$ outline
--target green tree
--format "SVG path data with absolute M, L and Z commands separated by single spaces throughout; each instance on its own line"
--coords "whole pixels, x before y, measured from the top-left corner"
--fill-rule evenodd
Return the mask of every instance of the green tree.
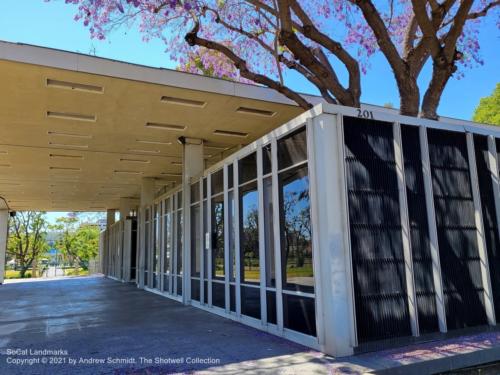
M 476 108 L 473 117 L 473 121 L 484 123 L 496 125 L 500 125 L 500 83 L 497 84 L 493 92 L 490 96 L 484 97 L 481 99 L 479 104 Z
M 98 251 L 99 233 L 99 226 L 86 223 L 82 223 L 76 214 L 71 214 L 65 217 L 61 217 L 56 220 L 56 224 L 51 228 L 59 233 L 59 237 L 56 242 L 56 246 L 61 252 L 66 261 L 72 264 L 76 267 L 80 267 L 87 268 L 89 260 L 97 256 Z
M 48 245 L 46 241 L 47 225 L 45 212 L 26 211 L 22 212 L 18 212 L 15 217 L 11 218 L 9 225 L 9 236 L 7 248 L 7 252 L 8 256 L 15 258 L 20 268 L 20 276 L 24 279 L 27 269 L 37 260 L 39 256 L 45 253 L 48 249 Z

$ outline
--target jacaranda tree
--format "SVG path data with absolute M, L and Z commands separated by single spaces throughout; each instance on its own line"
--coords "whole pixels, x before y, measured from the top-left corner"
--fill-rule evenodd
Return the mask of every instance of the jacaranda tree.
M 301 74 L 315 86 L 327 102 L 358 107 L 360 103 L 362 74 L 368 70 L 371 56 L 378 52 L 382 53 L 391 67 L 400 94 L 400 110 L 402 114 L 437 118 L 437 109 L 446 84 L 453 75 L 460 77 L 468 67 L 483 63 L 477 39 L 482 21 L 489 15 L 498 19 L 500 0 L 383 0 L 375 2 L 370 0 L 65 0 L 79 7 L 75 18 L 88 27 L 93 38 L 103 39 L 116 27 L 137 25 L 145 39 L 160 38 L 164 41 L 172 59 L 178 61 L 180 69 L 237 80 L 251 81 L 277 90 L 306 110 L 312 105 L 302 96 L 286 85 L 287 70 L 293 70 Z M 418 80 L 424 66 L 429 60 L 432 64 L 431 81 L 424 87 L 419 87 Z

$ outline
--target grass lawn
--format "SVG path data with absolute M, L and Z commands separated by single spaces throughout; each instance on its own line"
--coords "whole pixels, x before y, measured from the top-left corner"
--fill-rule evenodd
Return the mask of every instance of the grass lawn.
M 89 275 L 89 271 L 82 268 L 65 268 L 64 271 L 65 276 L 84 276 Z
M 5 273 L 5 279 L 16 279 L 21 278 L 20 273 L 20 271 L 14 270 L 6 270 Z M 30 273 L 29 271 L 25 273 L 25 278 L 31 278 L 31 271 Z

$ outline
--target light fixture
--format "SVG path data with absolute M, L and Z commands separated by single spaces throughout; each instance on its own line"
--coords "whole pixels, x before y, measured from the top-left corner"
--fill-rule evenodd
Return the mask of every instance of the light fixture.
M 170 104 L 186 106 L 192 107 L 203 108 L 206 106 L 206 102 L 196 100 L 179 98 L 167 96 L 162 96 L 160 101 L 166 103 Z
M 54 158 L 60 158 L 77 159 L 83 159 L 83 156 L 81 155 L 62 154 L 61 154 L 49 154 L 49 157 Z
M 143 140 L 137 139 L 136 142 L 146 144 L 164 145 L 170 145 L 173 143 L 171 142 L 166 142 L 150 140 Z
M 73 167 L 63 167 L 53 166 L 49 166 L 49 169 L 52 170 L 72 171 L 81 171 L 81 168 Z
M 60 143 L 50 142 L 48 143 L 50 146 L 57 147 L 70 147 L 75 148 L 86 149 L 90 146 L 86 145 L 82 145 L 68 144 Z
M 148 153 L 153 154 L 160 153 L 160 150 L 152 150 L 136 149 L 128 149 L 129 152 L 144 153 Z
M 180 131 L 184 131 L 186 128 L 186 126 L 171 124 L 159 123 L 151 122 L 147 122 L 145 126 L 148 128 L 151 128 L 165 130 Z
M 46 83 L 47 87 L 54 88 L 71 90 L 85 92 L 102 94 L 104 90 L 103 91 L 103 87 L 94 85 L 84 84 L 66 81 L 51 79 L 47 78 Z
M 237 114 L 238 113 L 253 115 L 263 117 L 273 117 L 276 113 L 277 112 L 266 110 L 264 110 L 246 107 L 240 107 L 236 109 Z
M 135 159 L 121 158 L 120 161 L 123 162 L 141 163 L 143 163 L 147 164 L 152 162 L 149 160 Z
M 92 135 L 83 134 L 69 133 L 59 132 L 53 131 L 49 131 L 46 133 L 50 136 L 62 136 L 67 137 L 80 138 L 91 139 L 92 137 Z
M 70 113 L 51 111 L 47 111 L 47 117 L 68 120 L 72 120 L 90 122 L 94 122 L 96 121 L 96 117 L 95 115 L 91 115 L 75 113 Z
M 226 136 L 231 137 L 235 137 L 244 138 L 248 136 L 248 133 L 234 131 L 222 130 L 216 130 L 212 133 L 215 135 Z

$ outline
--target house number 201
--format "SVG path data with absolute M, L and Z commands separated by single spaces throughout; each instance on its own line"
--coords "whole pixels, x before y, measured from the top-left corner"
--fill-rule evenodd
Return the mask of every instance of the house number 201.
M 372 111 L 357 109 L 357 117 L 360 118 L 370 119 L 374 119 L 374 116 Z

